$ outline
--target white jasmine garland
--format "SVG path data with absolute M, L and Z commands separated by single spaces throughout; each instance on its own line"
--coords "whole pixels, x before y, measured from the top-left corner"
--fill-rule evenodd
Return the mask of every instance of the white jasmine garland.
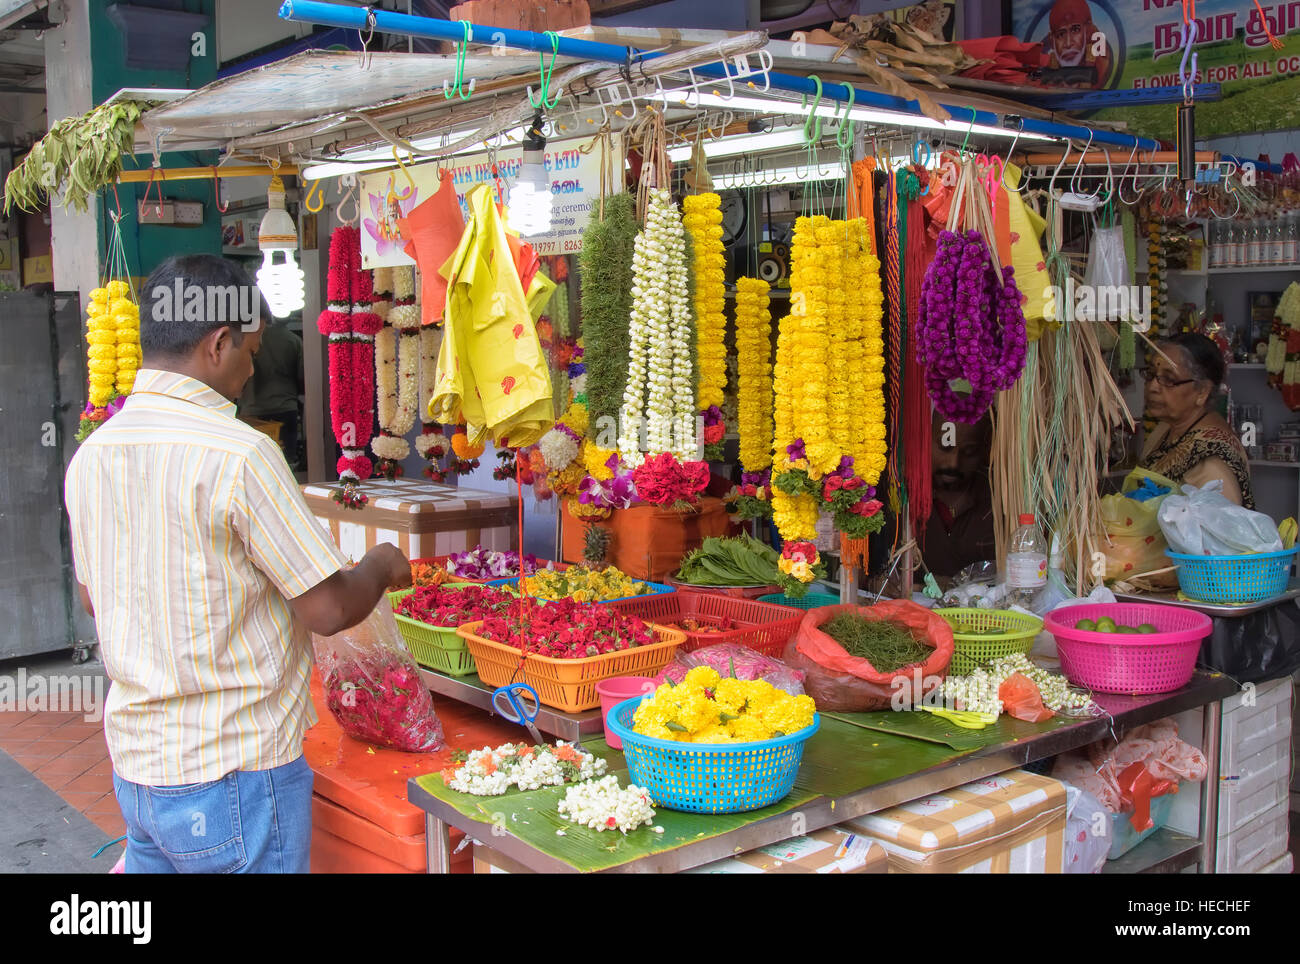
M 987 668 L 981 666 L 968 676 L 948 677 L 943 683 L 941 694 L 944 700 L 959 709 L 1001 715 L 1004 706 L 998 696 L 999 688 L 1006 679 L 1017 673 L 1025 675 L 1038 686 L 1044 705 L 1054 712 L 1061 709 L 1084 709 L 1092 703 L 1091 699 L 1084 695 L 1070 692 L 1068 680 L 1063 676 L 1050 673 L 1033 663 L 1023 654 L 1016 654 L 992 662 Z
M 621 410 L 618 447 L 625 466 L 634 467 L 643 460 L 639 437 L 644 425 L 648 454 L 671 452 L 683 461 L 695 457 L 693 369 L 691 362 L 691 305 L 687 296 L 688 280 L 685 233 L 679 211 L 666 190 L 651 191 L 644 228 L 634 239 L 632 309 L 630 318 L 628 378 Z
M 387 431 L 393 420 L 397 407 L 397 384 L 398 380 L 396 360 L 397 348 L 397 333 L 386 324 L 375 336 L 375 355 L 377 398 L 377 415 L 380 428 Z
M 617 829 L 625 835 L 638 827 L 653 823 L 655 813 L 648 789 L 631 784 L 620 790 L 617 777 L 611 776 L 570 786 L 558 806 L 559 812 L 571 822 L 599 831 Z
M 578 747 L 558 741 L 556 746 L 530 746 L 526 744 L 504 744 L 494 749 L 488 747 L 470 752 L 465 762 L 459 766 L 447 782 L 448 787 L 463 793 L 480 796 L 503 795 L 512 785 L 527 791 L 547 786 L 558 786 L 574 780 L 590 780 L 605 773 L 607 764 Z M 554 751 L 569 746 L 579 758 L 579 763 L 559 759 Z

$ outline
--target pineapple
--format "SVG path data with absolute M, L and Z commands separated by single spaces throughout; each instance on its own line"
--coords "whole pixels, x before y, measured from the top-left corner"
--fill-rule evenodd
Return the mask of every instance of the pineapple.
M 612 534 L 610 530 L 589 521 L 586 527 L 584 543 L 583 560 L 588 567 L 594 570 L 603 568 L 608 565 L 607 556 L 612 540 Z

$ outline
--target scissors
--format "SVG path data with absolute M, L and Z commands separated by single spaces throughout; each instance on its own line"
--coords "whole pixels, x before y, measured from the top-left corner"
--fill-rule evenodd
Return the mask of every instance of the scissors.
M 520 724 L 527 728 L 536 745 L 540 745 L 546 742 L 542 737 L 534 722 L 538 714 L 539 699 L 535 690 L 526 683 L 514 683 L 495 689 L 492 696 L 492 707 L 503 719 Z
M 947 710 L 942 708 L 922 705 L 918 708 L 946 720 L 961 728 L 978 730 L 997 722 L 997 715 L 968 711 Z

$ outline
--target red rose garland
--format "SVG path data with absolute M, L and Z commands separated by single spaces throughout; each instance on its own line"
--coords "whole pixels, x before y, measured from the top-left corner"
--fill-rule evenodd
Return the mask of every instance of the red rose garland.
M 360 238 L 358 229 L 341 225 L 331 236 L 327 289 L 327 306 L 318 318 L 318 328 L 329 340 L 330 401 L 332 430 L 343 452 L 337 464 L 340 480 L 345 484 L 335 499 L 357 509 L 366 502 L 365 497 L 355 491 L 355 484 L 372 476 L 372 464 L 364 451 L 371 437 L 374 414 L 374 336 L 382 328 L 383 320 L 374 310 L 372 276 L 361 265 Z

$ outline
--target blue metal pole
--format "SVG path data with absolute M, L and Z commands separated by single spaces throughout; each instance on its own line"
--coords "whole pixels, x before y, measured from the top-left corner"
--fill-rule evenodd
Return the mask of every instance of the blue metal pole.
M 310 0 L 285 0 L 278 13 L 281 19 L 368 31 L 372 15 L 376 31 L 459 42 L 464 38 L 462 22 L 436 19 Z M 1087 127 L 1025 118 L 1022 130 L 1030 133 L 1129 149 L 1154 150 L 1160 146 L 1155 140 L 1115 132 L 1093 131 Z M 662 55 L 623 46 L 559 37 L 556 50 L 559 54 L 599 62 L 630 64 Z M 550 37 L 536 32 L 470 25 L 470 42 L 488 45 L 501 43 L 508 47 L 548 53 L 553 49 Z M 855 105 L 916 115 L 921 114 L 915 103 L 896 96 L 855 89 Z M 772 72 L 768 75 L 771 88 L 811 96 L 816 94 L 816 83 L 805 77 Z M 958 105 L 942 105 L 958 123 L 998 126 L 998 115 Z M 849 100 L 848 85 L 823 83 L 822 96 L 838 103 Z M 720 63 L 694 67 L 696 73 L 706 77 L 723 78 L 728 72 Z

